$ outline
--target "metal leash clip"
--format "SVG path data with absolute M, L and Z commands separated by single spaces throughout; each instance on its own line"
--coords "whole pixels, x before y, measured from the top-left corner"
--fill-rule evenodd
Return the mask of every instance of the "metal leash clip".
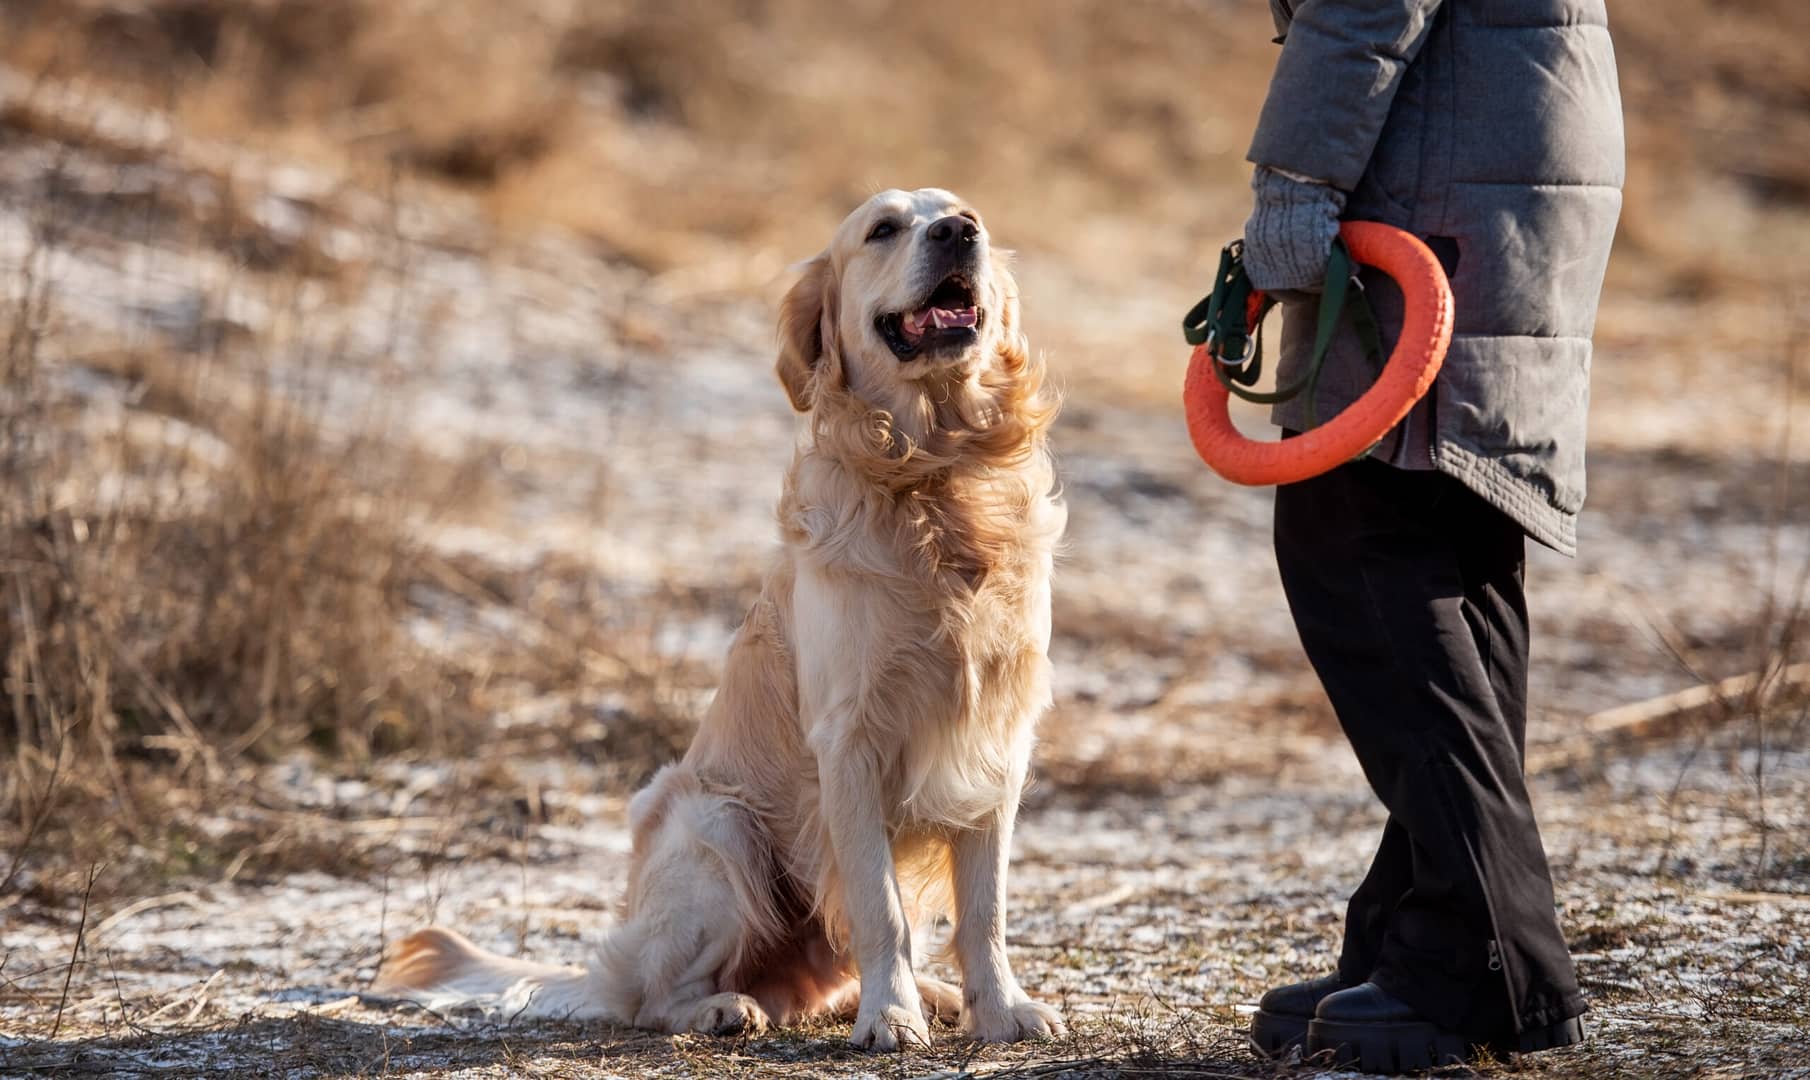
M 1257 354 L 1252 347 L 1251 313 L 1253 296 L 1262 304 L 1262 295 L 1253 289 L 1243 267 L 1244 242 L 1240 239 L 1227 244 L 1222 250 L 1212 292 L 1190 309 L 1183 321 L 1184 335 L 1189 344 L 1202 348 L 1237 381 L 1247 385 L 1255 382 L 1258 372 L 1247 369 Z

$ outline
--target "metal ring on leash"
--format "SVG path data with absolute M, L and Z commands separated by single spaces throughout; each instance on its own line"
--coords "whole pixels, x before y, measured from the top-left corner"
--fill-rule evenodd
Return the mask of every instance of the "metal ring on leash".
M 1376 222 L 1344 222 L 1339 232 L 1353 259 L 1391 276 L 1404 295 L 1404 317 L 1398 342 L 1377 381 L 1338 416 L 1296 437 L 1281 441 L 1251 440 L 1239 432 L 1229 416 L 1229 393 L 1212 370 L 1217 359 L 1206 345 L 1196 347 L 1191 357 L 1182 393 L 1192 443 L 1204 462 L 1226 480 L 1247 485 L 1290 484 L 1322 474 L 1365 453 L 1395 427 L 1429 389 L 1445 357 L 1453 331 L 1454 307 L 1450 285 L 1436 256 L 1420 239 L 1402 230 Z

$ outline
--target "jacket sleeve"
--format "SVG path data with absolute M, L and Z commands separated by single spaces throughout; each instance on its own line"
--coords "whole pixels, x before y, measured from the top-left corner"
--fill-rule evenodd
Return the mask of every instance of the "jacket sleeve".
M 1407 66 L 1425 42 L 1434 15 L 1443 0 L 1301 0 L 1297 3 L 1247 158 L 1254 163 L 1321 180 L 1347 192 L 1354 190 L 1366 169 Z

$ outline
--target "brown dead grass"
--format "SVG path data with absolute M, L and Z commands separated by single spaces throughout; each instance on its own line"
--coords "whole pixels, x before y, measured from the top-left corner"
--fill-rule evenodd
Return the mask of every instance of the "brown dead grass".
M 375 0 L 87 0 L 12 4 L 4 55 L 23 70 L 102 79 L 174 108 L 198 134 L 384 159 L 482 192 L 502 222 L 563 225 L 586 231 L 612 250 L 661 270 L 773 250 L 786 262 L 867 191 L 892 183 L 950 185 L 989 207 L 998 232 L 1020 244 L 1107 260 L 1108 272 L 1199 273 L 1200 251 L 1242 216 L 1243 150 L 1274 52 L 1263 5 L 1016 0 L 982 6 L 945 0 L 903 6 L 764 0 L 729 10 L 704 0 L 649 5 L 616 0 L 573 7 L 452 0 L 425 9 Z M 1630 178 L 1623 261 L 1658 261 L 1667 286 L 1688 291 L 1744 287 L 1776 277 L 1793 253 L 1768 225 L 1810 202 L 1810 69 L 1798 45 L 1810 29 L 1802 5 L 1785 0 L 1729 7 L 1704 0 L 1657 0 L 1613 11 L 1630 127 Z
M 298 753 L 315 754 L 354 776 L 396 753 L 455 759 L 485 745 L 545 754 L 549 746 L 610 760 L 615 781 L 632 785 L 675 752 L 689 726 L 675 668 L 649 644 L 657 628 L 608 618 L 612 600 L 573 567 L 496 574 L 476 559 L 456 565 L 421 546 L 421 525 L 484 498 L 484 470 L 395 444 L 383 409 L 330 413 L 350 331 L 306 308 L 372 266 L 320 278 L 322 265 L 248 212 L 192 194 L 212 179 L 150 155 L 133 160 L 90 128 L 52 121 L 50 112 L 12 109 L 0 135 L 158 170 L 123 199 L 87 171 L 52 169 L 4 197 L 19 200 L 31 229 L 29 248 L 0 290 L 0 684 L 0 895 L 24 890 L 44 903 L 69 902 L 90 868 L 105 864 L 100 896 L 141 891 L 165 876 L 220 877 L 302 864 L 355 874 L 373 866 L 362 849 L 326 847 L 283 815 L 283 798 L 259 792 L 259 765 Z M 175 336 L 134 326 L 123 339 L 69 322 L 60 309 L 58 256 L 127 237 L 223 258 L 238 274 Z M 499 613 L 535 632 L 494 632 L 468 653 L 437 648 L 414 631 L 427 591 L 468 624 Z M 513 703 L 557 692 L 563 705 L 499 744 L 490 719 Z M 228 290 L 256 293 L 277 315 L 257 332 L 226 318 Z M 507 805 L 522 788 L 497 757 L 498 775 L 473 781 Z M 223 832 L 203 822 L 226 804 L 255 807 Z M 607 689 L 615 713 L 600 726 L 589 705 Z M 74 394 L 72 378 L 101 388 Z
M 454 677 L 410 641 L 400 615 L 415 553 L 397 503 L 365 483 L 379 446 L 365 437 L 330 442 L 314 406 L 276 389 L 276 358 L 256 355 L 232 370 L 217 352 L 173 356 L 138 350 L 108 353 L 89 369 L 132 385 L 141 405 L 113 427 L 71 412 L 45 355 L 55 285 L 46 270 L 51 250 L 67 241 L 64 206 L 46 201 L 31 254 L 0 315 L 7 342 L 0 354 L 0 446 L 7 483 L 0 505 L 0 656 L 9 720 L 1 739 L 11 759 L 0 794 L 11 881 L 48 838 L 72 862 L 131 843 L 146 847 L 168 818 L 142 805 L 137 773 L 148 764 L 207 793 L 226 780 L 226 766 L 243 756 L 311 745 L 358 761 L 399 745 L 449 745 L 448 705 L 458 698 Z
M 172 103 L 196 132 L 381 156 L 449 181 L 483 188 L 499 220 L 528 225 L 550 221 L 584 230 L 620 253 L 662 269 L 710 259 L 713 244 L 775 245 L 794 258 L 799 236 L 815 236 L 870 190 L 893 183 L 955 186 L 993 208 L 1004 233 L 1047 243 L 1083 231 L 1078 219 L 1172 212 L 1185 229 L 1207 190 L 1237 191 L 1242 131 L 1227 119 L 1254 110 L 1267 55 L 1257 18 L 1230 8 L 1199 21 L 1202 33 L 1250 32 L 1258 45 L 1236 71 L 1208 70 L 1178 12 L 1106 3 L 965 5 L 952 0 L 888 7 L 768 0 L 724 18 L 719 5 L 601 3 L 556 16 L 548 9 L 465 0 L 435 5 L 432 15 L 369 0 L 218 2 L 168 0 L 133 6 L 94 1 L 30 5 L 7 52 L 23 68 L 123 81 L 153 101 Z

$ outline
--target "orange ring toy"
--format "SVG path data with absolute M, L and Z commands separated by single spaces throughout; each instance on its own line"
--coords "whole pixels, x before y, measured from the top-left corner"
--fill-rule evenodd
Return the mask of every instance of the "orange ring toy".
M 1353 260 L 1388 274 L 1400 287 L 1406 304 L 1400 337 L 1381 375 L 1365 393 L 1333 419 L 1296 437 L 1280 441 L 1251 440 L 1238 431 L 1229 415 L 1229 393 L 1212 370 L 1217 361 L 1204 345 L 1195 347 L 1185 378 L 1183 397 L 1189 434 L 1197 452 L 1209 467 L 1228 481 L 1253 486 L 1293 483 L 1319 475 L 1362 455 L 1399 423 L 1430 387 L 1443 362 L 1453 333 L 1454 303 L 1449 283 L 1438 259 L 1422 241 L 1408 232 L 1381 223 L 1352 221 L 1341 224 L 1340 234 Z

